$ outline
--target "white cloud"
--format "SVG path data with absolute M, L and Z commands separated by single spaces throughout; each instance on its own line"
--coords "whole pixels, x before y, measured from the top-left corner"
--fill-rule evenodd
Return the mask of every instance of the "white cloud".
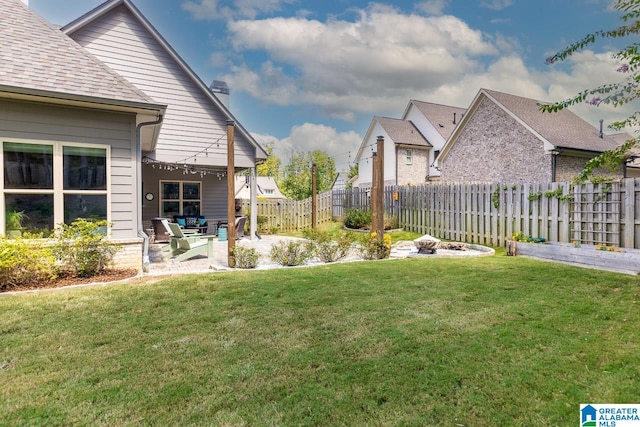
M 293 126 L 288 137 L 280 139 L 273 136 L 253 133 L 254 138 L 263 146 L 269 144 L 274 147 L 274 153 L 281 159 L 283 167 L 288 163 L 293 153 L 297 151 L 310 152 L 316 150 L 320 150 L 325 152 L 335 160 L 337 172 L 346 171 L 350 161 L 353 161 L 358 148 L 361 142 L 362 138 L 358 133 L 352 131 L 346 132 L 339 132 L 334 128 L 320 124 L 304 123 L 305 124 Z
M 448 5 L 448 0 L 429 0 L 425 1 L 415 4 L 415 10 L 431 15 L 442 15 L 444 10 Z
M 281 10 L 283 4 L 291 3 L 293 0 L 236 0 L 232 1 L 218 0 L 189 0 L 182 3 L 182 8 L 192 14 L 195 19 L 210 20 L 244 18 L 254 19 L 259 15 L 272 13 Z
M 501 10 L 506 8 L 512 5 L 513 1 L 514 0 L 485 0 L 480 2 L 482 6 L 493 10 Z
M 236 91 L 245 91 L 260 100 L 279 105 L 319 105 L 329 116 L 351 118 L 354 112 L 376 113 L 401 108 L 417 92 L 431 91 L 442 85 L 453 84 L 461 80 L 466 74 L 483 72 L 482 58 L 499 55 L 499 51 L 480 31 L 474 30 L 458 18 L 451 16 L 422 16 L 415 14 L 404 14 L 389 6 L 372 4 L 367 10 L 361 10 L 355 22 L 333 19 L 326 22 L 301 18 L 276 18 L 260 20 L 243 20 L 228 23 L 232 42 L 237 52 L 256 51 L 266 52 L 270 59 L 262 64 L 260 72 L 253 71 L 249 64 L 239 64 L 224 78 Z

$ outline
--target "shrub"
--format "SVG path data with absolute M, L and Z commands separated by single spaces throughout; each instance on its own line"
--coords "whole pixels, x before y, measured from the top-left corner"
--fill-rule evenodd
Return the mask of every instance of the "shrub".
M 308 242 L 291 240 L 292 241 L 283 241 L 276 244 L 272 245 L 270 253 L 270 258 L 274 261 L 283 266 L 295 266 L 303 264 L 314 256 L 313 245 Z
M 260 256 L 255 248 L 251 248 L 236 246 L 233 250 L 233 255 L 235 260 L 235 264 L 236 268 L 247 269 L 252 269 L 256 267 Z
M 99 274 L 110 264 L 120 247 L 106 240 L 105 230 L 109 224 L 106 220 L 92 221 L 80 218 L 76 220 L 70 225 L 62 224 L 56 229 L 54 234 L 57 241 L 53 249 L 56 257 L 64 270 L 78 277 L 89 277 Z
M 385 215 L 384 218 L 384 224 L 383 226 L 385 230 L 388 230 L 395 229 L 399 228 L 399 222 L 397 217 L 393 216 L 389 216 Z
M 391 245 L 391 238 L 389 234 L 384 234 L 382 240 L 378 241 L 376 232 L 365 234 L 359 243 L 360 243 L 359 248 L 360 253 L 363 258 L 368 260 L 389 258 Z
M 340 259 L 346 257 L 352 244 L 355 240 L 353 232 L 347 232 L 343 233 L 334 240 L 332 234 L 326 231 L 321 231 L 317 229 L 305 229 L 302 234 L 307 238 L 313 241 L 315 254 L 321 261 L 326 263 L 338 261 Z
M 371 223 L 371 212 L 358 209 L 351 209 L 347 211 L 345 216 L 344 223 L 345 227 L 354 229 L 358 229 L 363 227 Z
M 534 243 L 546 243 L 546 239 L 541 237 L 534 237 L 526 235 L 521 232 L 517 232 L 512 235 L 512 240 L 521 242 Z
M 27 240 L 20 237 L 9 239 L 0 235 L 0 290 L 6 291 L 7 290 L 27 285 L 38 284 L 51 281 L 55 279 L 57 275 L 57 270 L 55 266 L 55 258 L 51 247 L 46 245 L 44 241 L 40 240 Z

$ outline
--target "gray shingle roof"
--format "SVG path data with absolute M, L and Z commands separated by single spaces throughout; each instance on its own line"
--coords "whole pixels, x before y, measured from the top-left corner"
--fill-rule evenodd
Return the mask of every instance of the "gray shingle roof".
M 426 147 L 433 147 L 414 125 L 409 121 L 398 119 L 382 117 L 376 117 L 375 119 L 384 129 L 395 144 L 401 144 Z
M 462 118 L 467 109 L 465 108 L 455 107 L 444 105 L 415 100 L 411 100 L 410 102 L 417 107 L 420 112 L 428 119 L 440 134 L 445 141 L 449 138 L 455 128 Z M 455 113 L 455 125 L 453 122 Z
M 63 94 L 84 96 L 140 103 L 153 103 L 152 99 L 136 88 L 69 38 L 26 7 L 20 0 L 0 0 L 0 85 L 54 92 Z
M 539 108 L 541 102 L 531 99 L 495 91 L 483 89 L 484 92 L 516 116 L 555 147 L 600 152 L 612 149 L 622 144 L 615 137 L 604 135 L 603 139 L 599 137 L 599 130 L 569 110 L 565 109 L 555 113 L 542 113 Z

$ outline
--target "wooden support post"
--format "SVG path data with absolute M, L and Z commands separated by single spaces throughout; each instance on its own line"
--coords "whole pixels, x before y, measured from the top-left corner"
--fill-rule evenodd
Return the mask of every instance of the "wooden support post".
M 312 227 L 314 230 L 317 226 L 317 166 L 314 162 L 312 165 L 312 223 Z
M 371 203 L 371 232 L 377 231 L 378 227 L 377 223 L 378 217 L 377 213 L 379 209 L 377 204 L 378 200 L 376 196 L 378 191 L 377 187 L 378 183 L 378 179 L 377 174 L 379 173 L 378 168 L 378 159 L 377 154 L 375 151 L 372 155 L 372 186 L 370 195 Z
M 377 226 L 375 230 L 377 234 L 377 238 L 379 241 L 383 241 L 384 227 L 384 157 L 384 136 L 377 136 L 377 164 L 378 162 L 377 171 L 377 192 L 375 193 L 377 210 L 377 217 L 376 222 Z
M 234 252 L 236 240 L 235 219 L 235 169 L 234 146 L 234 128 L 235 124 L 233 120 L 227 120 L 227 185 L 228 198 L 227 205 L 227 223 L 228 259 L 228 265 L 231 269 L 235 267 L 235 261 Z

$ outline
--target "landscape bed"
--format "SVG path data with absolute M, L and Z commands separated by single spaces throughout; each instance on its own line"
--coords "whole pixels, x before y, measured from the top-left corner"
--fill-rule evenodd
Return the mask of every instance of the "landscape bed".
M 508 241 L 508 255 L 519 255 L 567 263 L 581 267 L 598 269 L 636 275 L 640 274 L 640 250 L 631 248 L 621 248 L 597 245 L 576 245 L 568 243 L 551 242 L 541 243 L 532 243 L 516 241 Z

